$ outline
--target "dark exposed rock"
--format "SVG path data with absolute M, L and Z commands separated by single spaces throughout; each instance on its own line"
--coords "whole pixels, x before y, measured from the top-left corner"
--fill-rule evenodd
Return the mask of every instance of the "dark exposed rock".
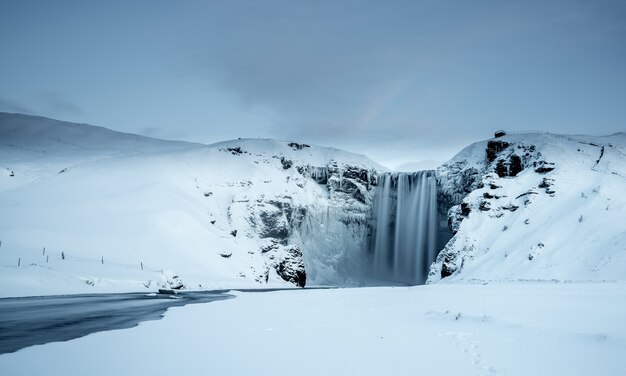
M 442 279 L 447 277 L 453 274 L 457 269 L 455 262 L 454 264 L 457 255 L 453 253 L 445 253 L 444 259 L 442 265 L 440 274 Z
M 508 204 L 510 205 L 500 207 L 505 210 L 508 210 L 512 212 L 516 211 L 516 210 L 520 207 L 512 204 Z
M 368 184 L 369 182 L 369 173 L 367 170 L 356 167 L 351 166 L 347 166 L 342 172 L 342 177 L 348 179 L 354 179 L 359 180 L 364 184 Z
M 211 224 L 215 224 L 216 222 L 216 220 L 211 220 L 210 222 Z
M 537 192 L 533 191 L 529 191 L 524 193 L 523 193 L 517 196 L 516 199 L 518 199 L 522 197 L 530 195 L 534 195 L 538 194 Z
M 365 203 L 365 194 L 361 191 L 362 187 L 358 185 L 358 183 L 351 179 L 341 179 L 343 180 L 335 179 L 330 179 L 330 185 L 334 191 L 346 193 L 351 195 L 360 202 Z
M 364 192 L 359 188 L 353 193 L 353 197 L 360 202 L 365 204 L 366 202 L 366 196 Z
M 499 153 L 504 150 L 510 146 L 510 144 L 504 141 L 498 140 L 490 140 L 487 144 L 486 154 L 488 163 L 489 162 L 493 162 L 496 158 Z
M 328 181 L 329 173 L 328 174 L 328 169 L 324 168 L 319 168 L 316 174 L 312 174 L 312 178 L 319 184 L 327 185 Z
M 512 154 L 509 158 L 509 176 L 515 176 L 520 172 L 523 170 L 522 160 L 521 159 L 518 155 L 514 154 Z
M 292 161 L 287 159 L 281 156 L 280 161 L 282 165 L 284 170 L 291 168 L 291 167 L 293 164 L 293 162 Z
M 479 210 L 484 211 L 489 211 L 491 208 L 490 202 L 482 200 L 484 201 L 481 201 L 479 206 Z
M 501 159 L 496 163 L 495 170 L 496 174 L 500 177 L 504 177 L 508 176 L 508 167 L 503 159 Z
M 555 164 L 550 162 L 542 161 L 537 161 L 533 163 L 534 168 L 535 167 L 534 171 L 538 173 L 542 173 L 542 174 L 550 172 L 554 170 L 555 166 Z
M 442 279 L 447 277 L 453 274 L 455 270 L 451 268 L 449 264 L 444 263 L 442 266 L 441 271 L 441 277 Z
M 289 224 L 292 219 L 293 214 L 293 210 L 290 202 L 274 200 L 270 200 L 259 205 L 258 219 L 261 221 L 258 224 L 258 232 L 261 238 L 273 238 L 277 239 L 283 244 L 287 244 L 287 239 L 290 233 Z
M 497 138 L 505 136 L 507 133 L 503 130 L 498 130 L 494 133 L 494 137 Z
M 238 236 L 237 235 L 237 230 L 234 230 L 229 233 L 234 237 Z
M 307 148 L 311 146 L 306 144 L 301 144 L 293 142 L 290 143 L 288 143 L 288 146 L 292 147 L 295 150 L 302 150 L 303 148 Z
M 549 178 L 543 178 L 541 182 L 538 186 L 538 188 L 544 188 L 546 193 L 552 195 L 556 192 L 551 188 L 554 180 Z
M 605 147 L 603 146 L 602 145 L 600 155 L 598 159 L 596 160 L 595 165 L 597 166 L 600 162 L 603 156 L 605 151 Z
M 276 270 L 278 275 L 284 280 L 304 288 L 306 284 L 306 272 L 304 266 L 303 254 L 297 245 L 290 245 L 284 250 L 286 251 L 283 259 L 277 263 Z
M 470 214 L 471 210 L 470 205 L 466 202 L 462 202 L 460 208 L 461 206 L 461 213 L 463 216 L 467 216 Z
M 553 179 L 545 178 L 543 178 L 541 182 L 538 186 L 540 188 L 548 188 L 552 185 Z
M 184 284 L 181 278 L 177 275 L 173 275 L 172 277 L 168 278 L 167 283 L 167 285 L 171 288 L 169 289 L 178 290 L 184 288 Z
M 480 181 L 481 176 L 479 171 L 475 168 L 469 168 L 460 172 L 461 177 L 461 183 L 459 187 L 458 187 L 461 191 L 465 193 L 469 193 L 475 189 Z
M 499 159 L 496 164 L 495 169 L 496 174 L 500 177 L 512 177 L 516 176 L 524 169 L 521 157 L 515 154 L 511 154 L 507 159 Z
M 232 252 L 221 252 L 220 255 L 221 257 L 226 258 L 230 258 L 232 256 Z
M 240 148 L 242 147 L 234 147 L 230 148 L 226 148 L 227 151 L 232 153 L 234 155 L 240 155 L 244 153 L 244 151 Z
M 289 234 L 289 229 L 286 223 L 280 220 L 279 216 L 282 216 L 282 213 L 268 212 L 264 211 L 260 213 L 261 220 L 263 221 L 264 227 L 260 234 L 261 238 L 275 238 L 280 239 L 284 241 L 288 238 Z

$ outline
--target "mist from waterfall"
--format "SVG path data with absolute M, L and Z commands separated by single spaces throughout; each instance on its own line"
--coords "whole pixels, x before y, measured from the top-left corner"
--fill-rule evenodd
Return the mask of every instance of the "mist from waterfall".
M 411 173 L 388 173 L 378 176 L 378 186 L 373 207 L 374 232 L 375 236 L 373 240 L 372 271 L 375 278 L 390 282 L 412 284 L 422 284 L 426 281 L 429 267 L 436 257 L 437 217 L 437 197 L 435 172 L 430 170 Z

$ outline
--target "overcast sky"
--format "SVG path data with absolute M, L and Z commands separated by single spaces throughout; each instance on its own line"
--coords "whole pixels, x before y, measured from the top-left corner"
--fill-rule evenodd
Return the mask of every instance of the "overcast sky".
M 605 134 L 626 130 L 626 1 L 396 1 L 317 1 L 172 1 L 0 0 L 0 111 L 20 112 L 104 126 L 112 129 L 157 137 L 210 143 L 240 137 L 260 137 L 299 141 L 340 148 L 364 154 L 391 168 L 434 167 L 470 142 L 491 137 L 495 129 Z

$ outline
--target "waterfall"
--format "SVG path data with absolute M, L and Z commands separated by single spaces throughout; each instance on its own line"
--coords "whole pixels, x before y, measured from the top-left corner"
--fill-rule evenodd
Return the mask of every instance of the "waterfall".
M 374 277 L 383 280 L 414 285 L 424 283 L 427 277 L 428 269 L 436 257 L 437 209 L 436 177 L 434 171 L 421 171 L 413 173 L 387 173 L 379 176 L 378 185 L 373 207 L 374 230 L 372 266 Z

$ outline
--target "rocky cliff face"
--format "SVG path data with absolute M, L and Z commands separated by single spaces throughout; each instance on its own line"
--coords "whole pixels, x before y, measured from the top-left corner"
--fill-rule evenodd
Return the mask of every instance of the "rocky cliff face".
M 371 203 L 376 185 L 376 175 L 382 168 L 364 157 L 294 142 L 286 143 L 268 140 L 239 140 L 216 145 L 218 152 L 230 162 L 252 164 L 253 168 L 240 167 L 228 180 L 203 177 L 195 178 L 195 184 L 209 203 L 207 209 L 215 216 L 219 216 L 212 201 L 222 202 L 227 218 L 226 226 L 218 226 L 221 231 L 229 233 L 226 255 L 226 262 L 238 265 L 243 254 L 250 260 L 248 269 L 240 271 L 239 276 L 246 279 L 252 278 L 259 283 L 266 283 L 278 279 L 303 287 L 308 282 L 339 285 L 350 284 L 363 273 L 371 225 Z M 228 190 L 218 187 L 226 183 Z
M 249 233 L 271 243 L 269 248 L 284 256 L 277 258 L 273 252 L 268 252 L 268 245 L 261 246 L 261 253 L 268 258 L 261 271 L 255 273 L 261 276 L 268 276 L 271 268 L 283 279 L 303 287 L 306 282 L 307 272 L 318 283 L 343 284 L 362 274 L 364 266 L 371 225 L 371 203 L 376 185 L 376 169 L 346 164 L 333 160 L 323 166 L 317 166 L 295 162 L 284 157 L 278 157 L 285 171 L 293 169 L 295 173 L 290 177 L 304 193 L 313 186 L 322 193 L 315 201 L 302 200 L 288 195 L 265 196 L 252 202 L 247 200 L 244 211 L 248 213 Z M 293 143 L 298 151 L 309 146 Z M 256 279 L 262 281 L 263 277 Z
M 429 274 L 429 283 L 444 280 L 573 279 L 613 278 L 626 271 L 625 253 L 626 249 L 626 234 L 624 226 L 616 225 L 620 210 L 624 208 L 626 188 L 625 173 L 624 134 L 602 137 L 523 133 L 508 135 L 471 145 L 437 170 L 440 211 L 447 211 L 448 225 L 454 235 L 440 253 Z

